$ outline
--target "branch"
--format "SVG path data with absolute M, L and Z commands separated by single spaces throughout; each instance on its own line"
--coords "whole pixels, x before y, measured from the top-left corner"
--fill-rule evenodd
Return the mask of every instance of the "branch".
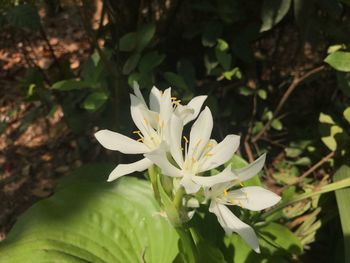
M 286 102 L 290 95 L 299 84 L 312 75 L 313 75 L 320 72 L 325 69 L 325 65 L 323 65 L 309 71 L 306 73 L 301 77 L 295 76 L 292 82 L 282 97 L 273 113 L 273 115 L 271 119 L 267 122 L 263 128 L 257 135 L 252 138 L 252 142 L 254 143 L 260 139 L 265 133 L 267 131 L 270 129 L 272 121 L 276 118 L 279 113 Z

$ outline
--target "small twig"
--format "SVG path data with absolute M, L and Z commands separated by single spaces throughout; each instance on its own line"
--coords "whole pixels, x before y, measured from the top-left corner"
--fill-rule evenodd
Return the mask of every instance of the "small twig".
M 306 177 L 316 170 L 319 167 L 330 159 L 335 155 L 335 151 L 331 152 L 326 156 L 324 157 L 318 162 L 305 172 L 299 177 L 298 182 L 299 183 Z
M 248 157 L 249 162 L 253 162 L 254 161 L 254 157 L 248 141 L 248 136 L 247 136 L 244 141 L 244 145 L 245 151 Z
M 282 97 L 273 113 L 273 117 L 267 122 L 263 128 L 257 135 L 252 138 L 252 142 L 255 142 L 259 140 L 265 133 L 270 128 L 273 121 L 277 116 L 288 99 L 290 95 L 299 84 L 312 75 L 316 74 L 323 70 L 326 67 L 323 65 L 309 71 L 306 73 L 301 77 L 295 76 L 292 82 Z

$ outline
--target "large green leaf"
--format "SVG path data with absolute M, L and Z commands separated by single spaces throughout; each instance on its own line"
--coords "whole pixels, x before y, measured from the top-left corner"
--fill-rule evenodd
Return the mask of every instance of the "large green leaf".
M 260 32 L 268 31 L 269 30 L 283 19 L 283 18 L 288 12 L 290 8 L 291 4 L 291 0 L 264 0 L 262 7 L 261 13 L 262 25 L 260 29 Z
M 349 207 L 350 193 L 350 188 L 345 188 L 337 190 L 336 191 L 336 198 L 340 217 L 344 239 L 345 257 L 345 263 L 349 263 L 350 261 L 350 249 L 349 251 L 350 245 L 350 211 Z M 344 179 L 350 178 L 350 167 L 345 165 L 344 165 L 335 173 L 334 178 L 334 180 L 337 181 Z
M 77 90 L 91 87 L 92 86 L 91 83 L 79 80 L 71 79 L 69 80 L 65 80 L 59 81 L 53 84 L 51 88 L 57 90 L 64 91 Z
M 339 71 L 350 72 L 350 52 L 340 51 L 336 51 L 336 52 L 329 54 L 324 61 L 334 68 L 335 69 Z
M 166 219 L 161 216 L 149 184 L 145 181 L 129 177 L 123 178 L 111 183 L 104 182 L 112 167 L 101 165 L 88 165 L 79 169 L 75 176 L 64 183 L 53 196 L 36 204 L 25 213 L 17 222 L 5 241 L 0 244 L 0 262 L 14 263 L 19 262 L 99 262 L 121 263 L 128 262 L 172 262 L 177 253 L 177 235 Z

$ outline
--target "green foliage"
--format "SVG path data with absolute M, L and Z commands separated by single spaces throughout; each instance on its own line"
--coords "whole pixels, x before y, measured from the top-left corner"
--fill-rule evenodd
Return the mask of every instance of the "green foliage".
M 292 0 L 264 0 L 263 3 L 262 7 L 261 12 L 262 25 L 260 29 L 261 32 L 267 31 L 269 30 L 281 21 L 288 12 L 290 8 Z
M 0 262 L 46 262 L 54 259 L 63 262 L 136 262 L 142 261 L 151 262 L 172 262 L 177 253 L 177 235 L 165 218 L 159 214 L 159 208 L 154 200 L 152 191 L 147 182 L 132 178 L 124 178 L 113 184 L 104 182 L 104 177 L 112 168 L 108 165 L 91 164 L 81 168 L 61 186 L 56 194 L 48 199 L 39 202 L 25 213 L 19 220 L 7 239 L 0 246 Z
M 350 52 L 341 51 L 337 51 L 330 54 L 323 60 L 335 69 L 339 71 L 346 72 L 350 72 Z
M 347 189 L 342 189 L 338 190 L 335 192 L 336 196 L 339 213 L 342 227 L 344 243 L 344 247 L 345 255 L 344 262 L 346 263 L 350 262 L 350 252 L 348 248 L 350 247 L 350 211 L 348 205 L 348 203 L 350 199 L 350 188 L 345 188 Z M 340 167 L 340 169 L 335 173 L 334 177 L 334 181 L 338 181 L 343 179 L 350 178 L 350 167 L 345 165 L 344 165 Z

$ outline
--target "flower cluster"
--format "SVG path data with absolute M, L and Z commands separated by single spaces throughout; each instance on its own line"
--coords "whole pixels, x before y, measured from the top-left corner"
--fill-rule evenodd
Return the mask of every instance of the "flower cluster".
M 205 202 L 210 202 L 209 211 L 216 215 L 220 224 L 227 234 L 235 232 L 239 234 L 256 252 L 260 251 L 257 237 L 252 227 L 246 224 L 233 214 L 227 206 L 234 205 L 254 211 L 260 211 L 274 205 L 280 201 L 280 197 L 272 192 L 257 186 L 244 187 L 243 182 L 255 175 L 262 169 L 265 161 L 265 155 L 263 155 L 254 162 L 242 169 L 232 169 L 230 164 L 216 175 L 208 176 L 206 172 L 222 166 L 230 160 L 239 147 L 240 137 L 233 134 L 228 135 L 219 143 L 212 139 L 213 119 L 210 109 L 206 107 L 200 112 L 206 96 L 198 96 L 194 98 L 186 105 L 182 105 L 180 100 L 171 96 L 171 88 L 167 89 L 163 92 L 153 86 L 149 98 L 149 108 L 140 91 L 139 87 L 135 82 L 134 87 L 134 94 L 130 94 L 131 104 L 130 110 L 132 118 L 138 130 L 132 132 L 140 138 L 135 140 L 118 133 L 107 130 L 100 130 L 95 135 L 96 139 L 106 148 L 128 154 L 143 154 L 143 158 L 136 162 L 128 164 L 119 164 L 109 175 L 108 181 L 114 180 L 122 176 L 137 171 L 141 172 L 154 165 L 158 166 L 162 175 L 172 178 L 172 190 L 175 194 L 180 189 L 184 189 L 185 194 L 189 197 L 197 197 L 200 193 L 204 198 Z M 195 119 L 190 131 L 188 139 L 183 133 L 184 126 Z

